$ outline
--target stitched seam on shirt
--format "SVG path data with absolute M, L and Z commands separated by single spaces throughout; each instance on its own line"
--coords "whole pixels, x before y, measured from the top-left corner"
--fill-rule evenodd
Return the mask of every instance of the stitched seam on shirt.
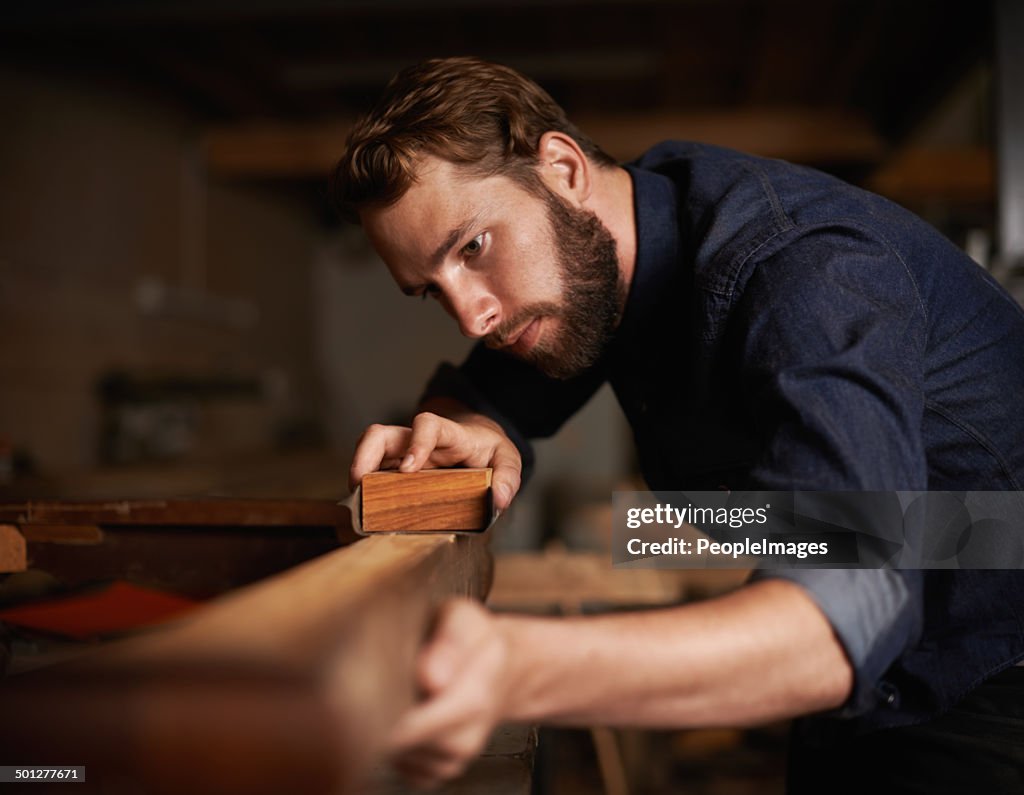
M 732 296 L 738 278 L 749 258 L 779 235 L 795 227 L 795 225 L 785 212 L 777 193 L 774 189 L 768 176 L 763 169 L 753 164 L 745 163 L 742 168 L 757 178 L 765 198 L 769 204 L 775 228 L 773 232 L 754 246 L 751 250 L 743 254 L 741 258 L 727 266 L 728 278 L 723 289 L 701 284 L 699 289 L 712 294 L 728 298 Z
M 864 234 L 869 238 L 881 242 L 899 262 L 911 284 L 916 301 L 924 319 L 926 328 L 929 322 L 929 316 L 921 295 L 918 283 L 916 279 L 903 258 L 892 245 L 887 238 L 855 219 L 838 218 L 827 221 L 805 226 L 798 226 L 794 225 L 785 230 L 781 230 L 761 243 L 743 259 L 733 273 L 729 286 L 729 295 L 731 295 L 735 282 L 748 259 L 761 248 L 784 231 L 796 230 L 802 233 L 815 231 L 841 225 L 856 229 Z
M 1008 463 L 987 437 L 968 423 L 961 420 L 946 408 L 935 402 L 926 400 L 924 408 L 939 415 L 969 435 L 987 451 L 997 462 L 1003 471 L 1004 476 L 1013 484 L 1015 489 L 1021 490 L 1022 486 L 1013 474 Z
M 1003 289 L 998 284 L 994 284 L 988 279 L 980 279 L 987 288 L 991 290 L 1001 299 L 1005 302 L 1010 304 L 1020 315 L 1024 316 L 1024 307 L 1019 303 Z
M 868 236 L 879 239 L 899 261 L 912 285 L 920 309 L 925 320 L 926 328 L 930 322 L 928 312 L 921 295 L 918 283 L 912 272 L 901 255 L 887 238 L 876 230 L 867 227 L 857 220 L 851 219 L 840 219 L 844 223 L 861 231 Z
M 793 225 L 783 229 L 778 229 L 748 252 L 730 268 L 729 279 L 724 290 L 717 290 L 709 286 L 699 285 L 698 289 L 704 292 L 721 297 L 728 301 L 728 309 L 720 311 L 714 319 L 716 328 L 701 333 L 701 340 L 708 343 L 717 339 L 722 330 L 718 326 L 722 316 L 730 312 L 735 299 L 735 285 L 747 264 L 760 250 L 780 237 L 795 230 L 801 230 L 809 227 L 799 227 Z
M 748 165 L 749 169 L 755 173 L 759 180 L 763 190 L 772 208 L 779 231 L 783 231 L 795 227 L 794 223 L 785 212 L 777 193 L 771 183 L 771 181 L 764 169 L 756 165 Z
M 748 261 L 763 248 L 772 241 L 795 227 L 789 227 L 785 229 L 778 229 L 748 252 L 730 268 L 729 278 L 724 290 L 720 291 L 714 289 L 710 287 L 701 287 L 707 292 L 712 293 L 730 299 L 734 296 L 735 286 Z
M 782 234 L 797 227 L 785 212 L 767 174 L 758 166 L 748 164 L 744 166 L 757 177 L 760 183 L 764 194 L 770 205 L 776 226 L 775 231 L 759 243 L 734 264 L 730 269 L 729 278 L 722 296 L 729 298 L 733 296 L 736 284 L 747 262 L 766 245 Z

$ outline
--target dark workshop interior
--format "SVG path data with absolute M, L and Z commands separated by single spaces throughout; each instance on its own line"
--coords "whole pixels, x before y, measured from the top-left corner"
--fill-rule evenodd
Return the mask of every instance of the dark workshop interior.
M 471 347 L 438 307 L 402 297 L 357 227 L 340 220 L 328 202 L 327 180 L 353 119 L 370 107 L 393 72 L 426 57 L 472 54 L 507 64 L 538 80 L 592 138 L 623 162 L 667 137 L 698 140 L 813 166 L 886 196 L 920 214 L 1024 299 L 1024 55 L 1024 15 L 1017 3 L 913 0 L 558 0 L 511 2 L 500 0 L 146 0 L 44 1 L 9 5 L 0 24 L 0 503 L 155 504 L 167 499 L 339 500 L 346 497 L 349 454 L 370 422 L 405 422 L 438 361 L 459 361 Z M 125 636 L 135 604 L 167 618 L 337 547 L 331 514 L 295 518 L 284 510 L 253 532 L 184 519 L 48 518 L 31 526 L 24 569 L 0 573 L 0 672 L 9 680 Z M 611 492 L 638 479 L 630 432 L 607 387 L 554 438 L 539 442 L 533 480 L 490 536 L 498 574 L 490 596 L 495 608 L 547 612 L 611 609 L 707 596 L 737 586 L 744 572 L 663 573 L 632 591 L 545 596 L 530 579 L 530 565 L 569 566 L 578 578 L 609 549 Z M 783 792 L 786 725 L 744 731 L 543 731 L 526 783 L 486 785 L 493 792 L 734 795 Z M 2 612 L 61 595 L 79 597 L 73 631 L 19 624 Z M 323 775 L 308 777 L 304 792 L 352 791 Z M 11 507 L 0 518 L 11 533 L 19 523 Z M 391 781 L 373 791 L 402 791 Z

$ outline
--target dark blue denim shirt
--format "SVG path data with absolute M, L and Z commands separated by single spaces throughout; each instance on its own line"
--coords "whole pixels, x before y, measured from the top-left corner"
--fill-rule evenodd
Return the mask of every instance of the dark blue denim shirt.
M 810 169 L 705 145 L 672 142 L 659 145 L 627 167 L 634 183 L 638 246 L 635 272 L 622 321 L 604 358 L 591 371 L 568 381 L 554 381 L 503 354 L 478 345 L 459 369 L 440 369 L 427 393 L 449 393 L 499 419 L 530 461 L 529 438 L 549 436 L 606 381 L 610 382 L 633 430 L 643 475 L 651 489 L 888 490 L 1021 490 L 1024 477 L 1024 312 L 990 276 L 926 223 L 893 203 Z M 790 579 L 803 585 L 829 618 L 856 672 L 855 691 L 841 711 L 821 719 L 845 732 L 918 722 L 945 710 L 983 680 L 1024 657 L 1024 571 L 779 570 L 755 575 Z

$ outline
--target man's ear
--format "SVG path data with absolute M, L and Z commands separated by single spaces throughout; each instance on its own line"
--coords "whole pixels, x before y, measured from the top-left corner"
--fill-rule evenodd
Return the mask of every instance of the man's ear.
M 549 189 L 575 206 L 583 206 L 590 197 L 592 186 L 591 164 L 576 142 L 567 134 L 555 131 L 549 131 L 541 136 L 538 148 L 538 173 Z

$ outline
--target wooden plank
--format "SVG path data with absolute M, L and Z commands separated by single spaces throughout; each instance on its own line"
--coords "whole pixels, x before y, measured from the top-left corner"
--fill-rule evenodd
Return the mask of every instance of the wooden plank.
M 758 155 L 812 164 L 874 163 L 885 154 L 885 143 L 866 116 L 845 110 L 823 110 L 796 107 L 752 109 L 720 112 L 663 112 L 634 117 L 598 116 L 582 116 L 576 120 L 579 127 L 619 160 L 632 159 L 659 141 L 674 139 L 690 140 L 728 147 Z
M 24 571 L 27 567 L 27 547 L 25 539 L 17 528 L 11 525 L 0 524 L 0 574 Z
M 356 789 L 380 754 L 388 731 L 417 696 L 413 672 L 416 652 L 429 631 L 438 603 L 450 595 L 484 596 L 491 580 L 486 535 L 437 534 L 412 536 L 380 535 L 365 539 L 218 600 L 175 626 L 63 665 L 9 679 L 0 690 L 5 719 L 0 724 L 0 764 L 18 764 L 35 759 L 67 758 L 88 766 L 89 782 L 123 791 L 161 793 L 243 791 L 249 793 L 348 793 Z
M 883 157 L 887 146 L 866 115 L 846 110 L 797 107 L 710 112 L 670 112 L 588 115 L 573 118 L 577 125 L 619 161 L 633 158 L 657 142 L 669 139 L 687 139 L 731 147 L 757 154 L 807 163 L 875 163 Z M 209 171 L 222 177 L 323 179 L 334 168 L 342 154 L 352 119 L 340 119 L 328 122 L 286 125 L 269 123 L 213 127 L 205 134 L 203 147 Z
M 74 545 L 93 545 L 102 544 L 104 537 L 103 532 L 98 526 L 89 524 L 73 525 L 59 524 L 31 524 L 22 525 L 21 529 L 26 541 L 32 543 L 56 543 Z
M 247 500 L 235 499 L 184 500 L 41 501 L 0 504 L 0 519 L 18 526 L 28 542 L 28 558 L 31 566 L 46 571 L 70 587 L 105 579 L 121 579 L 203 600 L 254 582 L 356 540 L 349 509 L 332 500 Z
M 983 204 L 994 204 L 996 192 L 995 159 L 992 151 L 984 147 L 940 149 L 939 148 L 908 148 L 895 155 L 869 177 L 866 187 L 896 201 L 912 205 L 952 202 Z
M 669 604 L 681 601 L 686 589 L 685 572 L 670 570 L 644 569 L 613 569 L 607 554 L 595 553 L 550 551 L 543 553 L 507 553 L 496 556 L 494 585 L 489 595 L 489 604 L 499 609 L 540 610 L 588 605 L 613 606 L 648 606 Z
M 127 579 L 137 584 L 168 591 L 197 599 L 207 599 L 266 578 L 298 564 L 337 549 L 341 543 L 333 527 L 270 527 L 105 525 L 102 529 L 103 539 L 101 544 L 77 544 L 30 540 L 28 545 L 29 565 L 52 575 L 69 588 L 100 580 Z M 23 532 L 30 537 L 37 525 L 24 525 Z
M 276 500 L 208 498 L 196 499 L 86 501 L 81 502 L 59 501 L 34 501 L 14 503 L 0 503 L 0 522 L 24 525 L 154 525 L 179 526 L 290 527 L 346 527 L 351 523 L 348 509 L 333 500 Z
M 491 518 L 490 486 L 492 469 L 487 468 L 479 469 L 465 468 L 461 469 L 433 469 L 410 473 L 387 471 L 370 473 L 363 477 L 361 498 L 362 528 L 366 533 L 405 531 L 479 531 L 486 528 Z
M 337 501 L 345 492 L 341 473 L 347 471 L 350 462 L 320 451 L 284 453 L 252 453 L 226 467 L 224 461 L 215 459 L 189 462 L 155 462 L 124 467 L 104 467 L 86 472 L 75 472 L 59 478 L 20 479 L 16 485 L 0 490 L 0 511 L 8 504 L 59 500 L 76 504 L 101 501 L 115 504 L 129 496 L 134 501 L 225 498 L 292 501 L 313 499 Z M 16 402 L 4 402 L 7 392 L 0 395 L 0 415 L 7 408 L 14 409 Z M 61 385 L 55 380 L 52 387 L 59 391 Z M 30 399 L 27 393 L 19 399 Z
M 222 177 L 263 178 L 267 177 L 322 178 L 331 171 L 344 152 L 346 138 L 352 125 L 352 119 L 342 119 L 331 122 L 302 125 L 268 124 L 253 124 L 224 126 L 211 128 L 204 137 L 202 147 L 210 171 Z
M 494 583 L 489 596 L 489 605 L 500 610 L 517 610 L 544 612 L 592 607 L 652 606 L 672 604 L 717 596 L 740 587 L 749 577 L 750 571 L 742 569 L 693 569 L 689 570 L 649 569 L 623 569 L 612 567 L 607 553 L 570 552 L 556 549 L 538 553 L 504 553 L 496 557 Z

